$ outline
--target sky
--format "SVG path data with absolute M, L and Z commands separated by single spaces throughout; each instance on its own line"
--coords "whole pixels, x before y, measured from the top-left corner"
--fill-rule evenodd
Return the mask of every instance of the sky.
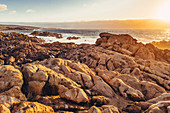
M 170 0 L 0 0 L 0 22 L 62 22 L 83 21 L 104 20 L 126 19 L 132 19 L 159 18 L 159 17 L 164 11 L 163 6 L 170 7 L 166 5 L 170 5 Z M 165 16 L 167 15 L 162 15 Z

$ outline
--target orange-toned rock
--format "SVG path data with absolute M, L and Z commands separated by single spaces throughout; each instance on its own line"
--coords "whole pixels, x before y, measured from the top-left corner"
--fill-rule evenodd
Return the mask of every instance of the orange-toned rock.
M 0 88 L 1 92 L 0 90 L 0 95 L 6 95 L 10 96 L 15 97 L 21 100 L 26 100 L 26 99 L 25 95 L 21 92 L 21 88 L 23 84 L 23 77 L 21 72 L 17 69 L 10 65 L 4 65 L 0 66 Z
M 9 109 L 2 104 L 0 104 L 0 113 L 11 113 Z
M 67 110 L 73 109 L 76 110 L 83 110 L 88 109 L 88 105 L 82 105 L 74 103 L 71 103 L 73 102 L 65 99 L 63 99 L 59 96 L 48 96 L 42 97 L 38 96 L 37 98 L 36 96 L 36 100 L 41 103 L 45 105 L 51 106 L 55 111 L 62 109 Z
M 41 64 L 53 70 L 58 73 L 60 73 L 76 82 L 77 83 L 81 85 L 81 87 L 91 89 L 94 91 L 99 93 L 105 96 L 112 97 L 114 96 L 114 93 L 111 87 L 104 82 L 100 77 L 95 75 L 95 74 L 87 65 L 79 63 L 80 62 L 75 62 L 67 60 L 56 58 L 51 58 L 40 62 L 36 62 L 39 64 Z
M 88 98 L 85 92 L 81 89 L 79 85 L 70 79 L 59 73 L 57 73 L 54 71 L 39 64 L 28 64 L 24 66 L 22 71 L 24 74 L 24 76 L 28 83 L 27 89 L 25 91 L 27 92 L 28 90 L 28 94 L 27 97 L 29 98 L 33 98 L 37 95 L 47 95 L 45 94 L 52 95 L 57 95 L 57 93 L 63 98 L 74 101 L 78 103 L 83 102 L 88 102 Z M 40 74 L 40 73 L 44 73 L 45 74 Z M 34 86 L 36 85 L 37 87 Z
M 23 102 L 19 103 L 13 106 L 15 107 L 12 109 L 12 113 L 17 113 L 15 112 L 24 113 L 30 112 L 33 113 L 41 112 L 46 113 L 54 113 L 54 111 L 50 106 L 46 106 L 37 102 Z
M 170 50 L 161 50 L 157 48 L 151 44 L 146 44 L 146 45 L 141 43 L 137 43 L 137 40 L 130 36 L 131 35 L 125 34 L 119 34 L 119 35 L 107 33 L 101 33 L 100 36 L 102 38 L 97 39 L 96 44 L 98 46 L 100 46 L 106 49 L 112 50 L 124 54 L 137 57 L 137 58 L 141 58 L 147 60 L 154 60 L 161 61 L 169 63 L 169 58 L 166 56 L 169 56 Z M 157 45 L 154 43 L 153 43 L 153 44 Z
M 119 113 L 119 112 L 118 108 L 112 105 L 103 105 L 102 107 L 101 105 L 102 113 Z
M 88 113 L 102 113 L 100 109 L 95 106 L 92 106 L 88 111 Z
M 11 109 L 13 106 L 13 104 L 21 102 L 20 101 L 20 100 L 14 97 L 12 97 L 4 95 L 0 95 L 0 104 L 1 104 L 8 108 L 9 109 Z

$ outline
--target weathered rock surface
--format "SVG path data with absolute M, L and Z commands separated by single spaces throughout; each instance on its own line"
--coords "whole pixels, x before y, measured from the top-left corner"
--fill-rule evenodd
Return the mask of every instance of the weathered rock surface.
M 170 89 L 170 64 L 162 62 L 145 60 L 141 59 L 135 59 L 135 58 L 109 50 L 106 50 L 100 47 L 90 46 L 89 45 L 85 46 L 80 45 L 79 47 L 72 49 L 66 52 L 65 52 L 58 57 L 60 57 L 84 63 L 91 68 L 95 69 L 96 70 L 103 70 L 116 71 L 122 74 L 129 74 L 136 77 L 137 79 L 147 81 L 154 83 L 158 83 L 166 89 Z
M 4 105 L 6 108 L 11 109 L 13 106 L 13 104 L 21 102 L 20 101 L 20 100 L 14 97 L 9 96 L 5 95 L 0 95 L 0 104 Z M 3 105 L 2 108 L 4 108 Z
M 15 113 L 28 113 L 26 112 L 30 113 L 28 112 L 35 113 L 39 112 L 48 113 L 54 113 L 54 111 L 50 106 L 46 106 L 37 102 L 20 102 L 22 103 L 15 104 L 13 110 L 10 112 Z
M 89 109 L 88 113 L 119 113 L 119 110 L 117 109 L 118 108 L 112 105 L 104 105 L 100 107 L 99 108 L 95 106 L 93 106 Z
M 103 48 L 111 50 L 125 54 L 136 57 L 137 58 L 141 58 L 147 60 L 154 60 L 161 61 L 165 62 L 170 63 L 169 55 L 170 51 L 170 50 L 161 50 L 157 48 L 151 44 L 147 44 L 145 45 L 141 43 L 137 43 L 137 40 L 130 36 L 131 35 L 126 34 L 122 34 L 118 35 L 107 33 L 101 33 L 100 35 L 101 39 L 100 37 L 96 42 L 96 45 L 99 46 L 103 47 Z
M 145 45 L 141 43 L 137 43 L 137 41 L 128 35 L 119 35 L 105 34 L 101 34 L 101 38 L 96 42 L 96 45 L 79 45 L 76 47 L 62 52 L 59 56 L 60 58 L 64 58 L 78 62 L 84 63 L 89 67 L 109 85 L 114 91 L 116 93 L 114 98 L 111 99 L 111 103 L 117 107 L 122 110 L 126 108 L 125 112 L 141 112 L 146 109 L 142 109 L 140 106 L 132 105 L 128 106 L 129 103 L 144 101 L 148 101 L 156 98 L 163 94 L 167 94 L 170 89 L 170 66 L 167 55 L 163 56 L 164 51 L 156 48 L 152 45 Z M 123 102 L 121 106 L 117 101 L 118 98 L 123 100 L 124 104 Z M 170 99 L 166 98 L 165 100 L 167 101 Z M 142 50 L 145 51 L 141 54 Z M 136 54 L 138 50 L 139 54 Z M 156 53 L 162 53 L 159 55 Z
M 35 37 L 30 37 L 17 33 L 0 33 L 0 65 L 0 112 L 58 112 L 71 112 L 86 113 L 90 112 L 107 113 L 120 113 L 118 112 L 127 113 L 137 113 L 146 112 L 151 113 L 160 112 L 165 113 L 170 111 L 170 73 L 169 50 L 161 50 L 150 44 L 145 45 L 141 43 L 139 43 L 129 35 L 116 35 L 105 33 L 100 34 L 101 38 L 97 40 L 96 45 L 90 45 L 86 44 L 78 45 L 71 43 L 68 44 L 56 42 L 43 44 L 42 40 Z M 10 64 L 8 65 L 2 65 L 4 64 Z
M 22 72 L 24 73 L 24 78 L 25 78 L 27 83 L 25 91 L 27 93 L 27 98 L 31 98 L 30 99 L 38 95 L 55 95 L 59 94 L 61 97 L 66 99 L 71 100 L 78 103 L 83 102 L 88 102 L 88 98 L 86 94 L 80 87 L 77 83 L 68 78 L 67 78 L 63 75 L 45 67 L 39 64 L 26 64 L 23 68 Z
M 1 66 L 0 67 L 0 95 L 6 95 L 10 96 L 15 97 L 21 100 L 26 100 L 25 95 L 21 92 L 21 88 L 23 84 L 23 77 L 21 72 L 17 69 L 12 66 L 8 65 L 3 65 Z
M 29 63 L 33 62 L 37 60 L 42 60 L 54 57 L 57 57 L 60 52 L 73 47 L 77 46 L 77 45 L 73 43 L 68 43 L 70 44 L 56 42 L 52 43 L 44 43 L 44 40 L 41 39 L 36 37 L 28 37 L 27 35 L 21 34 L 15 32 L 9 33 L 4 33 L 0 32 L 0 49 L 1 47 L 0 56 L 0 65 L 4 65 L 2 64 L 8 65 L 12 65 L 17 66 L 15 65 L 21 66 L 22 64 Z
M 100 109 L 95 106 L 92 106 L 88 111 L 88 113 L 102 113 Z
M 97 106 L 99 106 L 106 105 L 110 103 L 110 99 L 105 97 L 106 96 L 93 96 L 91 100 L 91 104 L 92 103 Z
M 38 96 L 40 97 L 36 97 L 36 99 L 38 102 L 48 106 L 51 106 L 55 111 L 63 109 L 66 110 L 70 110 L 70 109 L 78 111 L 79 110 L 81 110 L 88 109 L 88 105 L 83 104 L 85 105 L 80 105 L 67 100 L 63 99 L 59 96 L 48 96 L 42 97 Z
M 51 58 L 40 62 L 36 62 L 39 64 L 46 66 L 46 67 L 51 69 L 58 73 L 60 73 L 76 82 L 76 83 L 80 84 L 82 88 L 86 89 L 90 89 L 93 92 L 99 93 L 105 96 L 112 97 L 114 96 L 114 93 L 111 87 L 107 84 L 98 76 L 96 76 L 94 72 L 86 65 L 79 63 L 79 62 L 77 63 L 73 61 L 65 60 L 58 58 Z M 91 95 L 93 95 L 92 93 Z
M 2 104 L 0 104 L 0 113 L 10 113 L 10 110 Z

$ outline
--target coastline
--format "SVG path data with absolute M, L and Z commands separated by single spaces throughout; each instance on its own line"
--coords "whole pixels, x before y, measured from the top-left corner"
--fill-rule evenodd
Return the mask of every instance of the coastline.
M 158 104 L 161 103 L 160 109 L 167 109 L 167 105 L 169 105 L 170 89 L 169 83 L 170 79 L 170 50 L 162 50 L 157 48 L 151 44 L 145 44 L 139 43 L 131 36 L 127 34 L 120 34 L 100 33 L 99 37 L 95 43 L 96 44 L 86 44 L 64 43 L 56 42 L 46 43 L 41 39 L 34 36 L 32 37 L 22 34 L 14 32 L 12 33 L 4 33 L 0 32 L 0 45 L 1 49 L 0 54 L 0 70 L 1 76 L 0 83 L 5 83 L 1 87 L 0 97 L 6 98 L 1 105 L 3 109 L 6 109 L 10 112 L 17 112 L 21 110 L 29 112 L 29 109 L 35 109 L 35 111 L 56 112 L 62 111 L 77 112 L 84 112 L 86 113 L 96 111 L 103 112 L 114 111 L 118 113 L 153 111 Z M 8 106 L 3 103 L 9 103 Z M 14 100 L 10 103 L 7 101 Z

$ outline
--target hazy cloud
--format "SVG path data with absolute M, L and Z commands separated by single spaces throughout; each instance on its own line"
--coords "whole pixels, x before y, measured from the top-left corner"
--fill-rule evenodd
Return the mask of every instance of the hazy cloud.
M 87 4 L 83 4 L 83 7 L 87 7 Z
M 6 10 L 7 9 L 7 5 L 3 4 L 0 4 L 0 10 Z
M 28 13 L 32 13 L 36 11 L 32 9 L 31 9 L 27 9 L 26 12 Z
M 10 11 L 9 14 L 15 14 L 17 12 L 14 10 L 12 11 Z

